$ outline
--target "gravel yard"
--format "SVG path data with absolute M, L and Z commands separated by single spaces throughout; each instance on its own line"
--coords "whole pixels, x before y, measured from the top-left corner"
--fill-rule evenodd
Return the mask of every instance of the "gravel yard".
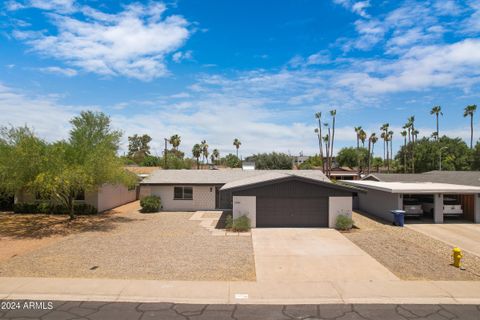
M 193 213 L 183 212 L 165 212 L 153 214 L 140 214 L 136 209 L 127 213 L 116 214 L 115 218 L 129 219 L 127 223 L 114 223 L 106 230 L 87 231 L 72 235 L 33 251 L 0 262 L 0 276 L 65 277 L 110 278 L 180 280 L 255 280 L 255 269 L 251 237 L 229 236 L 212 236 L 210 232 L 201 226 L 198 221 L 189 221 Z
M 442 242 L 408 228 L 400 228 L 378 221 L 373 218 L 353 212 L 353 219 L 358 229 L 344 233 L 345 236 L 403 280 L 480 280 L 480 258 L 472 254 L 464 252 L 463 266 L 467 269 L 463 271 L 452 266 L 451 247 Z

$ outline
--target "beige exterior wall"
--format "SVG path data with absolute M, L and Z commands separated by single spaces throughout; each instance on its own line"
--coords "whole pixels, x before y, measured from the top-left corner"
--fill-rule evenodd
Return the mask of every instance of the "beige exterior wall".
M 128 190 L 128 187 L 121 185 L 117 185 L 105 184 L 95 193 L 97 200 L 97 204 L 96 206 L 98 211 L 103 211 L 111 209 L 116 207 L 136 200 L 136 189 Z M 86 195 L 85 203 L 89 203 L 90 197 Z
M 394 194 L 386 192 L 370 189 L 369 188 L 367 193 L 358 192 L 359 205 L 359 209 L 365 212 L 379 217 L 385 220 L 393 222 L 394 219 L 392 213 L 391 215 L 390 210 L 403 209 L 402 200 L 399 194 Z
M 341 215 L 345 215 L 351 218 L 352 216 L 352 197 L 329 197 L 329 228 L 335 228 L 337 216 Z
M 151 185 L 153 186 L 141 186 L 141 192 L 140 190 L 141 197 L 148 195 L 155 195 L 160 197 L 162 204 L 163 210 L 172 211 L 184 211 L 207 210 L 215 210 L 215 186 L 192 186 L 193 190 L 193 200 L 174 200 L 174 185 L 160 186 Z
M 235 219 L 245 214 L 250 220 L 252 229 L 256 227 L 256 196 L 233 196 L 233 218 Z

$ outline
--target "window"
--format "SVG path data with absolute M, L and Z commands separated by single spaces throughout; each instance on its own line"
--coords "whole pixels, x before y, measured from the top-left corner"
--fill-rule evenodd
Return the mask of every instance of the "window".
M 174 200 L 192 200 L 193 198 L 193 188 L 191 187 L 174 187 Z
M 85 199 L 85 194 L 84 190 L 79 191 L 76 195 L 75 200 L 78 201 L 84 201 Z

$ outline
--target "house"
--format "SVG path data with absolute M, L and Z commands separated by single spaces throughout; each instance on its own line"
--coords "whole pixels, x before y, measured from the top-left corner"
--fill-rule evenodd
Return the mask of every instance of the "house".
M 192 211 L 201 210 L 232 209 L 234 218 L 245 214 L 251 219 L 252 227 L 334 227 L 336 216 L 340 214 L 351 215 L 352 205 L 352 197 L 358 190 L 352 187 L 333 184 L 320 170 L 255 170 L 228 169 L 224 170 L 158 170 L 140 183 L 140 197 L 151 195 L 156 195 L 161 198 L 163 209 L 169 211 Z
M 444 211 L 445 199 L 453 200 L 461 206 L 461 217 L 475 223 L 480 223 L 480 172 L 476 171 L 471 172 L 437 171 L 417 174 L 387 174 L 377 173 L 368 175 L 360 181 L 344 181 L 345 184 L 358 187 L 368 191 L 364 193 L 358 193 L 357 206 L 361 210 L 391 221 L 394 217 L 388 212 L 395 209 L 404 209 L 404 203 L 410 199 L 419 199 L 423 202 L 431 203 L 431 211 L 433 222 L 441 224 L 448 215 Z
M 359 179 L 359 175 L 357 171 L 351 168 L 347 167 L 337 167 L 332 169 L 330 172 L 330 178 L 332 178 L 336 180 L 357 180 Z
M 105 184 L 95 191 L 89 191 L 81 193 L 75 200 L 76 203 L 85 203 L 94 206 L 97 210 L 99 212 L 105 211 L 119 206 L 136 200 L 137 196 L 136 187 L 128 188 L 127 186 L 121 185 Z M 15 203 L 31 203 L 44 200 L 40 196 L 33 193 L 24 192 L 20 192 L 15 195 Z

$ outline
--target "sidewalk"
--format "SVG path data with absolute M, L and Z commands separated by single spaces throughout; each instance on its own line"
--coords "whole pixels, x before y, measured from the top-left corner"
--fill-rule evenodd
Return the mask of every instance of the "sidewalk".
M 480 281 L 402 281 L 394 280 L 390 281 L 320 282 L 298 283 L 244 282 L 161 281 L 151 280 L 70 279 L 48 278 L 0 278 L 0 299 L 20 299 L 43 300 L 143 302 L 160 302 L 210 304 L 328 304 L 336 303 L 423 304 L 480 304 Z

